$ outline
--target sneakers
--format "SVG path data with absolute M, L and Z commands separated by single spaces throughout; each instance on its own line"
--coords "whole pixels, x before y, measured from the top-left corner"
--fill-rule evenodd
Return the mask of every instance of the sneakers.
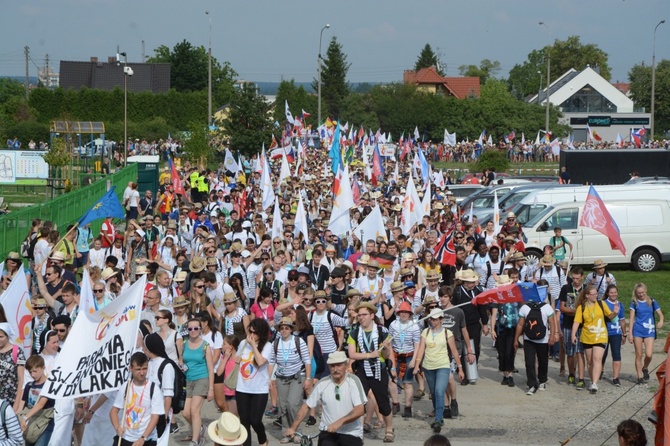
M 591 394 L 596 394 L 598 390 L 598 385 L 594 383 L 592 383 L 589 390 Z
M 399 403 L 392 403 L 392 411 L 393 415 L 400 413 L 400 407 Z
M 510 379 L 506 376 L 504 376 L 501 382 L 501 385 L 507 385 L 508 383 L 508 379 Z
M 567 383 L 570 385 L 574 385 L 576 383 L 575 376 L 573 374 L 569 374 Z
M 617 387 L 621 387 L 620 381 L 619 378 L 615 378 L 612 380 L 612 384 Z
M 307 420 L 306 423 L 307 426 L 312 426 L 316 424 L 316 419 L 315 417 L 310 415 Z
M 442 425 L 438 422 L 433 422 L 431 425 L 431 427 L 434 433 L 439 434 L 441 430 Z
M 407 405 L 404 409 L 404 411 L 402 417 L 405 418 L 412 418 L 412 411 L 411 407 L 407 407 Z
M 178 432 L 179 431 L 179 427 L 176 423 L 172 423 L 170 426 L 170 434 L 173 434 Z
M 531 386 L 526 393 L 526 395 L 531 396 L 535 394 L 538 390 L 538 387 L 534 386 Z
M 540 383 L 538 387 L 538 390 L 543 391 L 545 391 L 547 388 L 547 383 Z
M 456 418 L 457 417 L 459 416 L 459 410 L 457 401 L 452 399 L 450 406 L 451 410 L 452 417 Z
M 577 390 L 584 390 L 585 388 L 585 381 L 582 379 L 581 379 L 577 382 L 576 386 Z
M 278 416 L 278 407 L 274 406 L 272 406 L 265 412 L 265 416 L 268 417 Z
M 638 377 L 636 383 L 639 384 L 644 384 L 644 379 L 640 377 Z
M 198 446 L 203 446 L 205 442 L 205 437 L 206 429 L 205 425 L 202 425 L 200 431 L 199 435 L 198 442 L 197 441 Z
M 512 376 L 509 376 L 508 379 L 507 383 L 508 387 L 515 387 L 515 385 L 514 380 Z
M 643 377 L 644 381 L 649 381 L 650 379 L 650 377 L 649 372 L 647 368 L 644 368 L 642 369 L 643 373 Z
M 451 408 L 449 407 L 445 407 L 443 410 L 443 418 L 446 419 L 451 419 L 452 417 Z

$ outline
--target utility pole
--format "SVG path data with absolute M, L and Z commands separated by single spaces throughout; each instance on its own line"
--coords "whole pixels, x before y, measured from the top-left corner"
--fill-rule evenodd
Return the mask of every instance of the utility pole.
M 25 59 L 25 90 L 26 100 L 30 99 L 29 98 L 29 47 L 25 45 L 24 49 Z
M 207 120 L 208 132 L 210 127 L 212 124 L 212 63 L 211 56 L 212 52 L 211 43 L 211 36 L 212 22 L 210 13 L 206 10 L 206 15 L 208 16 L 209 26 L 209 32 L 208 55 L 208 115 Z
M 45 85 L 48 90 L 50 86 L 50 81 L 49 62 L 49 56 L 47 53 L 45 57 L 46 73 L 46 78 Z
M 146 60 L 145 55 L 145 41 L 143 40 L 141 41 L 142 45 L 142 63 L 145 63 Z

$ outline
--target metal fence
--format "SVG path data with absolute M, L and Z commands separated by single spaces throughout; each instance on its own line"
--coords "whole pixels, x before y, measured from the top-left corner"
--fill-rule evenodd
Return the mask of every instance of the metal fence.
M 52 221 L 57 224 L 59 231 L 64 235 L 66 226 L 74 223 L 86 212 L 107 192 L 107 181 L 109 180 L 112 186 L 116 186 L 116 194 L 121 200 L 125 188 L 129 181 L 137 181 L 137 164 L 133 163 L 115 173 L 97 181 L 91 185 L 71 191 L 46 202 L 27 207 L 4 215 L 0 217 L 0 262 L 5 259 L 7 254 L 12 251 L 19 252 L 21 244 L 27 235 L 32 223 L 32 220 L 38 218 L 44 221 Z M 98 235 L 102 221 L 91 222 L 91 234 Z

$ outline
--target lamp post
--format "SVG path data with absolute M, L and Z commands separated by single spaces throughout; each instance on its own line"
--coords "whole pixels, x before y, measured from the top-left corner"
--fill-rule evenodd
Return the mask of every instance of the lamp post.
M 127 165 L 127 146 L 128 142 L 127 131 L 127 95 L 128 77 L 134 75 L 132 68 L 127 66 L 127 56 L 126 52 L 122 52 L 117 55 L 117 65 L 119 62 L 119 56 L 123 56 L 124 60 L 123 61 L 124 66 L 123 70 L 124 76 L 124 167 L 128 166 Z
M 540 95 L 542 88 L 542 75 L 541 71 L 538 70 L 537 73 L 539 76 L 539 82 L 538 97 L 537 102 L 539 106 L 540 104 Z
M 317 127 L 321 124 L 321 58 L 321 50 L 323 31 L 331 27 L 328 23 L 320 30 L 319 49 L 317 61 L 318 69 L 318 115 L 317 113 L 318 118 Z
M 207 121 L 208 129 L 212 122 L 212 72 L 211 49 L 211 36 L 212 22 L 210 13 L 207 10 L 206 13 L 209 19 L 209 34 L 208 57 L 208 116 Z
M 650 141 L 653 141 L 654 138 L 655 122 L 654 118 L 655 114 L 655 42 L 656 32 L 659 26 L 665 23 L 665 20 L 661 20 L 654 29 L 653 38 L 653 44 L 652 67 L 652 72 L 651 95 L 651 106 L 650 129 Z
M 547 91 L 545 97 L 546 101 L 545 120 L 545 131 L 549 134 L 549 127 L 550 105 L 550 48 L 550 44 L 547 48 L 547 76 L 546 89 Z M 548 33 L 550 33 L 550 29 L 548 25 L 541 20 L 538 25 L 547 27 Z M 551 39 L 550 42 L 551 45 Z

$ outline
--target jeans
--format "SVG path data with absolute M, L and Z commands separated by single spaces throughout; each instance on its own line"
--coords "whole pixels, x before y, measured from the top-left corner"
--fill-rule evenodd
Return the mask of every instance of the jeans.
M 44 431 L 40 436 L 35 443 L 32 444 L 27 442 L 26 443 L 27 446 L 47 446 L 50 440 L 54 427 L 54 423 L 53 418 L 49 423 Z
M 424 368 L 423 371 L 430 390 L 431 400 L 435 414 L 435 422 L 441 422 L 443 418 L 443 413 L 445 405 L 445 393 L 449 382 L 450 368 L 442 368 L 430 370 Z

